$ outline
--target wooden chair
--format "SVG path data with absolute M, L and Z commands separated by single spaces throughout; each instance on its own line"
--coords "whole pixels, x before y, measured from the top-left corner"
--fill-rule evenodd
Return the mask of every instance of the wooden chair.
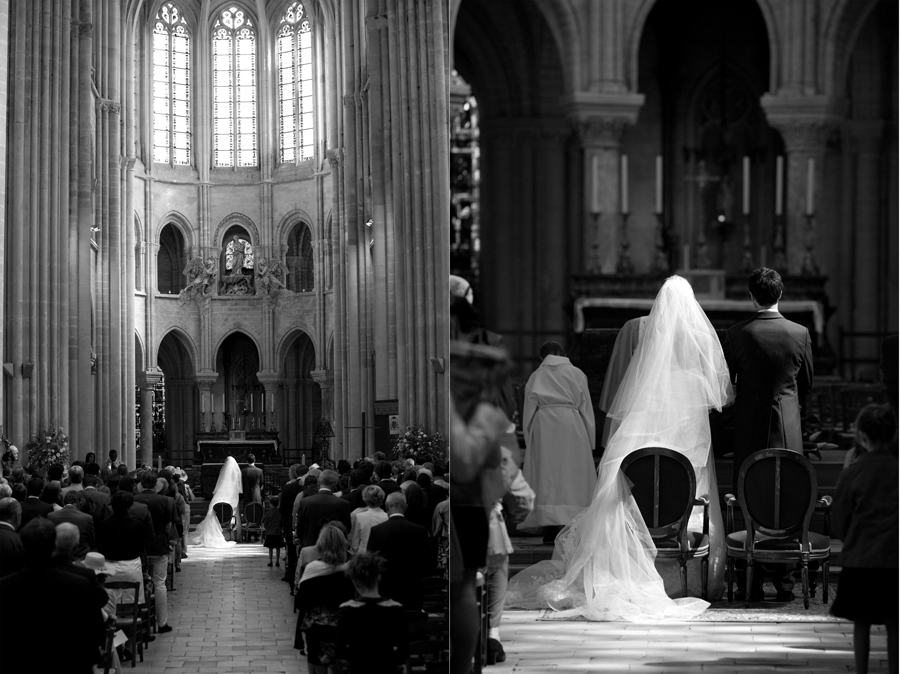
M 121 629 L 129 634 L 132 651 L 131 666 L 136 667 L 136 659 L 139 655 L 143 663 L 143 648 L 144 644 L 143 631 L 145 623 L 141 620 L 139 607 L 140 601 L 140 583 L 136 581 L 108 581 L 104 584 L 107 590 L 132 591 L 132 598 L 127 603 L 123 603 L 120 596 L 117 602 L 116 629 Z
M 701 597 L 706 600 L 709 557 L 709 500 L 707 495 L 696 497 L 696 477 L 690 461 L 682 454 L 672 449 L 661 447 L 645 447 L 633 451 L 623 459 L 621 469 L 632 484 L 632 494 L 657 548 L 657 558 L 676 559 L 680 562 L 682 594 L 687 597 L 687 560 L 692 559 L 701 559 Z M 688 522 L 695 506 L 703 506 L 703 528 L 701 532 L 688 531 Z
M 449 651 L 445 642 L 433 640 L 424 640 L 420 641 L 411 641 L 409 645 L 409 657 L 406 667 L 408 673 L 415 672 L 448 671 L 449 661 Z
M 801 567 L 804 607 L 809 609 L 809 562 L 813 560 L 823 562 L 823 604 L 828 602 L 828 578 L 831 541 L 829 536 L 808 531 L 812 515 L 817 506 L 825 511 L 827 526 L 831 497 L 818 498 L 816 472 L 809 460 L 799 453 L 784 449 L 766 449 L 754 453 L 745 460 L 739 471 L 737 498 L 747 530 L 732 532 L 734 499 L 733 495 L 726 495 L 728 533 L 726 541 L 728 600 L 733 602 L 733 584 L 735 559 L 746 561 L 746 597 L 745 606 L 749 608 L 754 562 L 787 563 L 799 563 Z
M 222 502 L 215 504 L 213 508 L 219 523 L 223 531 L 223 535 L 226 531 L 230 534 L 234 529 L 234 511 L 230 504 Z
M 245 542 L 250 542 L 250 538 L 251 534 L 255 534 L 258 540 L 262 535 L 262 521 L 264 513 L 264 507 L 262 503 L 257 502 L 253 502 L 245 505 L 243 512 L 242 532 Z
M 104 674 L 109 674 L 113 667 L 114 640 L 116 631 L 116 619 L 113 617 L 109 617 L 105 625 L 105 632 L 104 649 L 102 659 L 103 670 Z

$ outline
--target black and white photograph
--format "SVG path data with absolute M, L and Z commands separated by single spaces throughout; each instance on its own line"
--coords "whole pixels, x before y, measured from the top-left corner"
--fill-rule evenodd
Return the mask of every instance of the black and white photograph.
M 451 671 L 532 672 L 898 672 L 898 472 L 896 422 L 898 362 L 898 4 L 885 0 L 457 0 L 450 3 L 451 61 Z

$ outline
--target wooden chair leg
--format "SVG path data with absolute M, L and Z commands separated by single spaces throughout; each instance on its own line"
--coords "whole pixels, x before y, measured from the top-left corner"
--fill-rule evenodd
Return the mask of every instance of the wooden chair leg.
M 753 568 L 753 560 L 748 558 L 746 562 L 746 571 L 745 576 L 746 580 L 745 591 L 745 608 L 750 608 L 750 600 L 752 584 Z
M 807 609 L 809 608 L 809 594 L 808 571 L 808 563 L 804 560 L 802 563 L 802 583 L 804 603 L 804 608 Z
M 726 571 L 727 593 L 729 603 L 733 602 L 733 592 L 734 570 L 734 558 L 728 557 L 726 564 Z
M 708 569 L 709 560 L 708 557 L 701 558 L 701 596 L 703 600 L 707 600 Z

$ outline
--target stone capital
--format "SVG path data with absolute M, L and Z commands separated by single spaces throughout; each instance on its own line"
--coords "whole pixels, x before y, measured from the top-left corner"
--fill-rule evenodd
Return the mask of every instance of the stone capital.
M 617 147 L 626 128 L 636 122 L 640 110 L 644 103 L 643 94 L 625 93 L 616 94 L 579 92 L 562 105 L 566 115 L 575 128 L 584 147 Z
M 281 387 L 284 381 L 280 373 L 272 371 L 261 371 L 257 373 L 257 379 L 267 392 L 275 391 Z
M 159 370 L 149 370 L 140 374 L 138 381 L 138 385 L 144 390 L 152 390 L 154 386 L 162 381 L 163 377 L 163 373 Z
M 218 378 L 218 372 L 200 372 L 195 375 L 194 378 L 201 392 L 202 391 L 210 391 Z
M 766 114 L 768 123 L 781 134 L 788 153 L 822 152 L 835 132 L 839 130 L 840 123 L 846 113 L 846 101 L 822 95 L 793 96 L 765 94 L 760 101 L 761 105 Z
M 323 388 L 327 387 L 329 388 L 333 386 L 334 380 L 334 374 L 333 370 L 311 370 L 309 374 L 311 378 Z
M 343 152 L 342 148 L 338 148 L 334 149 L 326 150 L 326 156 L 332 169 L 332 170 L 336 170 L 342 165 L 343 161 Z

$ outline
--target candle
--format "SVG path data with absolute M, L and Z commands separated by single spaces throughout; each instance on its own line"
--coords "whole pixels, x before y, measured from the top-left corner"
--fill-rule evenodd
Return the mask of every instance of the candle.
M 742 213 L 745 215 L 749 214 L 750 206 L 749 207 L 750 195 L 750 161 L 748 156 L 743 156 L 743 208 Z
M 621 155 L 621 212 L 626 215 L 629 211 L 628 204 L 628 159 L 627 155 Z
M 815 162 L 814 158 L 809 158 L 808 161 L 807 188 L 806 211 L 807 215 L 812 215 L 814 212 L 814 184 Z
M 776 198 L 775 215 L 782 215 L 783 205 L 783 156 L 778 156 L 776 159 Z
M 663 159 L 661 155 L 657 155 L 656 160 L 656 213 L 661 214 L 663 211 Z
M 595 154 L 592 159 L 591 182 L 591 214 L 599 214 L 601 211 L 600 188 L 600 156 Z
M 683 268 L 686 270 L 690 269 L 690 244 L 685 244 L 683 248 Z
M 761 267 L 765 267 L 766 263 L 766 246 L 764 245 L 760 247 L 760 251 L 759 255 L 760 259 L 760 265 Z
M 250 412 L 252 413 L 254 410 L 254 399 L 255 397 L 252 393 L 250 396 Z
M 266 410 L 266 393 L 264 392 L 261 397 L 261 404 L 262 402 L 261 410 L 264 414 Z

